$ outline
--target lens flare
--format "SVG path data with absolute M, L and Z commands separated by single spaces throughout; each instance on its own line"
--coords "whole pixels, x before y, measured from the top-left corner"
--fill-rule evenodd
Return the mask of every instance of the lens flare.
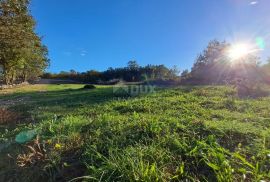
M 252 52 L 251 47 L 247 44 L 242 43 L 240 44 L 236 44 L 231 46 L 231 48 L 230 48 L 228 53 L 229 57 L 233 60 L 236 60 L 246 56 L 247 55 L 251 52 Z
M 263 50 L 265 47 L 265 42 L 263 38 L 261 37 L 257 37 L 256 39 L 256 43 L 259 48 Z

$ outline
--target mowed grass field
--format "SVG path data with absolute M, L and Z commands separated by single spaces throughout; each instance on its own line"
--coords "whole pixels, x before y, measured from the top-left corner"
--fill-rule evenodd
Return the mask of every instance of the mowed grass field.
M 111 86 L 98 86 L 93 90 L 82 90 L 83 85 L 32 85 L 16 89 L 0 91 L 1 122 L 0 135 L 0 181 L 142 181 L 270 181 L 270 97 L 266 97 L 254 99 L 239 99 L 233 88 L 223 86 L 217 87 L 212 86 L 196 87 L 156 88 L 156 92 L 130 97 L 124 93 L 114 94 Z M 20 144 L 15 141 L 16 136 L 23 131 L 32 131 L 36 136 L 27 143 Z

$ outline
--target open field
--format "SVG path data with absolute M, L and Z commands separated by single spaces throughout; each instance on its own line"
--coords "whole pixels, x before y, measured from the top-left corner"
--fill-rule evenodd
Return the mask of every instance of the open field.
M 238 99 L 233 89 L 228 87 L 194 87 L 160 88 L 154 93 L 129 98 L 125 93 L 114 94 L 111 86 L 99 86 L 93 90 L 82 90 L 83 85 L 71 85 L 34 85 L 8 90 L 0 90 L 0 120 L 1 124 L 0 131 L 0 181 L 53 181 L 58 180 L 67 181 L 73 179 L 77 181 L 178 181 L 186 180 L 191 181 L 270 181 L 270 97 L 254 99 Z M 38 140 L 32 139 L 26 144 L 19 144 L 14 141 L 16 136 L 23 131 L 32 131 L 33 135 L 38 135 Z

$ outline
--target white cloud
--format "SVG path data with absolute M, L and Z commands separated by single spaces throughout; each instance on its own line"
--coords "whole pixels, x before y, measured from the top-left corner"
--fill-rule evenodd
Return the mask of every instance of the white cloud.
M 85 55 L 86 57 L 87 51 L 83 50 L 82 50 L 80 53 L 80 55 L 84 57 Z
M 258 4 L 258 1 L 253 1 L 249 3 L 251 4 L 249 5 L 254 5 Z

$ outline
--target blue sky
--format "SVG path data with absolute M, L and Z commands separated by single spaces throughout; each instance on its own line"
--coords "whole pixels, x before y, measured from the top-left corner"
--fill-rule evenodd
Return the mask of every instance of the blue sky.
M 48 71 L 55 72 L 73 69 L 80 71 L 84 71 L 94 69 L 102 71 L 110 67 L 124 67 L 129 60 L 137 60 L 140 65 L 153 64 L 164 64 L 169 67 L 176 65 L 182 70 L 187 68 L 190 69 L 196 57 L 206 46 L 211 39 L 226 40 L 233 43 L 235 42 L 248 41 L 255 42 L 256 38 L 259 37 L 264 40 L 266 47 L 260 54 L 263 62 L 270 54 L 270 0 L 224 0 L 78 0 L 74 1 L 68 0 L 32 0 L 31 11 L 37 21 L 37 31 L 40 35 L 44 36 L 43 41 L 49 48 L 49 56 L 51 60 L 51 65 Z

